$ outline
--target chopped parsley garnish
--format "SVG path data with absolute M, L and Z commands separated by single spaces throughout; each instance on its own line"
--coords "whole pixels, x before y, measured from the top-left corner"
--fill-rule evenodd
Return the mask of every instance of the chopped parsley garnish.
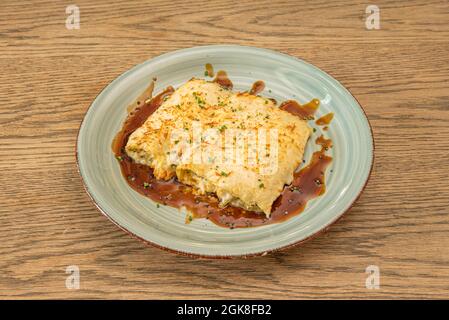
M 194 92 L 192 93 L 197 103 L 200 108 L 204 108 L 205 102 L 205 101 L 201 99 L 196 92 Z
M 264 184 L 262 183 L 260 183 L 259 186 L 259 188 L 264 188 Z
M 227 173 L 223 171 L 221 171 L 220 174 L 221 176 L 225 176 L 225 177 L 229 176 L 229 173 Z
M 144 188 L 146 189 L 150 187 L 150 184 L 146 182 L 144 182 L 143 185 Z
M 120 161 L 123 161 L 123 157 L 121 156 L 116 156 L 116 159 Z

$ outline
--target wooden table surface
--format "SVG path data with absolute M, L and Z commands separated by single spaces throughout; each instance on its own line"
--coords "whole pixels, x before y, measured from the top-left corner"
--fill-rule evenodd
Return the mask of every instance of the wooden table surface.
M 0 229 L 0 298 L 361 298 L 449 298 L 449 49 L 449 2 L 445 0 L 409 1 L 276 1 L 130 1 L 73 1 L 80 9 L 80 29 L 69 30 L 65 26 L 67 1 L 4 1 L 0 3 Z M 85 112 L 98 93 L 116 77 L 133 66 L 163 53 L 178 49 L 209 44 L 239 44 L 273 49 L 305 59 L 338 79 L 353 93 L 365 110 L 373 128 L 376 147 L 374 168 L 369 184 L 355 206 L 328 232 L 302 246 L 259 258 L 226 261 L 194 260 L 149 247 L 125 234 L 98 212 L 83 189 L 75 161 L 75 144 L 78 128 Z M 367 30 L 365 9 L 370 3 L 380 7 L 380 30 Z M 380 289 L 367 289 L 365 270 L 371 264 L 380 268 Z M 66 288 L 66 267 L 77 265 L 80 271 L 80 289 Z

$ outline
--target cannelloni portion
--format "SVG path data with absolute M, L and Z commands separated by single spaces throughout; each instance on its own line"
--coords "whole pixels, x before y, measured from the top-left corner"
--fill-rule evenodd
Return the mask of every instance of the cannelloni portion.
M 269 217 L 274 200 L 281 194 L 285 184 L 291 184 L 294 172 L 302 160 L 305 146 L 312 131 L 305 120 L 279 109 L 273 100 L 247 93 L 232 92 L 215 83 L 199 79 L 191 79 L 170 95 L 142 126 L 132 133 L 126 145 L 126 153 L 135 161 L 153 168 L 155 178 L 167 180 L 176 177 L 180 182 L 192 186 L 197 194 L 215 193 L 223 206 L 229 204 L 253 211 L 262 212 Z

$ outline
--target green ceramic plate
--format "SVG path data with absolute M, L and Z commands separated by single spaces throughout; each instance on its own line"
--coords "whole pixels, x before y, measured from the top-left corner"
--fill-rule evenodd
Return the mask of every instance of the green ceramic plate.
M 302 242 L 324 230 L 350 209 L 367 182 L 373 163 L 373 139 L 369 123 L 362 109 L 355 99 L 338 81 L 314 66 L 299 59 L 273 51 L 251 47 L 233 46 L 206 46 L 181 50 L 154 58 L 129 70 L 117 78 L 100 93 L 89 108 L 81 125 L 77 142 L 77 158 L 80 172 L 87 191 L 99 210 L 122 229 L 146 242 L 167 250 L 193 256 L 220 258 L 259 255 L 291 246 Z M 111 141 L 120 128 L 126 116 L 126 107 L 145 89 L 152 77 L 157 77 L 156 94 L 169 85 L 176 87 L 194 76 L 203 77 L 206 63 L 211 63 L 215 70 L 227 70 L 236 90 L 247 90 L 255 80 L 264 80 L 266 88 L 262 95 L 272 97 L 279 101 L 290 99 L 306 102 L 314 98 L 321 99 L 321 104 L 317 117 L 332 111 L 336 114 L 325 135 L 331 138 L 334 144 L 330 154 L 334 159 L 327 171 L 327 190 L 325 194 L 309 202 L 305 212 L 285 222 L 261 227 L 242 229 L 227 229 L 219 227 L 204 219 L 195 220 L 189 224 L 185 224 L 185 214 L 171 207 L 157 207 L 155 203 L 131 189 L 121 174 L 119 166 L 111 151 Z M 305 159 L 309 158 L 316 147 L 313 143 L 308 143 Z M 322 133 L 318 130 L 312 138 Z

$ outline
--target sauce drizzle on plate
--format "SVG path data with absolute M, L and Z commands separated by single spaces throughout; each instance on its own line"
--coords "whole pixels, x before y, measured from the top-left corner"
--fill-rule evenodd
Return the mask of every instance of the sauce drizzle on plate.
M 334 116 L 334 113 L 332 112 L 329 113 L 323 116 L 318 119 L 317 119 L 315 123 L 318 125 L 323 126 L 329 125 L 332 120 Z
M 299 116 L 301 119 L 306 120 L 313 120 L 315 112 L 317 111 L 320 104 L 320 101 L 317 99 L 312 99 L 311 101 L 306 104 L 302 105 L 300 105 L 297 101 L 293 100 L 288 100 L 283 102 L 279 107 L 281 109 L 290 112 L 291 114 Z
M 265 83 L 263 81 L 259 80 L 255 82 L 254 82 L 251 89 L 250 88 L 249 94 L 256 95 L 257 95 L 264 90 L 265 86 Z
M 212 64 L 208 63 L 206 63 L 205 68 L 206 69 L 205 72 L 205 76 L 213 77 L 214 75 L 213 67 Z
M 227 74 L 225 71 L 221 70 L 219 70 L 216 75 L 216 76 L 213 81 L 217 83 L 224 88 L 230 90 L 233 88 L 233 84 L 231 80 L 229 79 Z

